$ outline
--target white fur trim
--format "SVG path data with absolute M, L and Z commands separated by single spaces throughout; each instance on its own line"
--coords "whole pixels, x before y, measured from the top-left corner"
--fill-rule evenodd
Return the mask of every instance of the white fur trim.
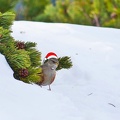
M 56 58 L 57 60 L 57 56 L 52 55 L 47 58 L 44 59 Z

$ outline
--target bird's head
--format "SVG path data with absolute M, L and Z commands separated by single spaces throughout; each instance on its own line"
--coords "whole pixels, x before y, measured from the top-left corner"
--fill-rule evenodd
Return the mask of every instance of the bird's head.
M 58 67 L 59 63 L 57 55 L 53 52 L 49 52 L 45 57 L 44 62 L 43 60 L 44 64 L 47 64 L 48 65 L 54 69 L 56 69 Z
M 59 63 L 58 59 L 54 58 L 50 58 L 50 60 L 49 58 L 47 62 L 48 64 L 49 65 L 55 69 L 58 67 Z

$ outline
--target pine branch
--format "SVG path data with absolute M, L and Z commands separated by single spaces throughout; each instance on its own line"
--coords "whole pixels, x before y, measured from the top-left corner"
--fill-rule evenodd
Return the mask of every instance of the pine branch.
M 30 58 L 27 51 L 23 50 L 17 50 L 15 51 L 8 56 L 6 58 L 9 64 L 13 70 L 14 71 L 18 70 L 22 68 L 25 68 L 30 67 L 31 63 Z
M 31 47 L 36 47 L 37 44 L 34 42 L 26 42 L 25 45 L 25 49 L 27 50 L 33 48 Z
M 6 12 L 2 14 L 0 11 L 0 26 L 4 28 L 5 29 L 10 29 L 11 25 L 12 25 L 15 18 L 15 14 L 11 12 Z
M 70 58 L 71 57 L 65 56 L 63 57 L 58 58 L 59 62 L 59 67 L 58 65 L 57 70 L 66 69 L 70 69 L 73 65 L 72 66 L 72 62 Z
M 31 62 L 31 65 L 35 67 L 37 67 L 41 65 L 41 52 L 38 51 L 34 48 L 30 49 L 28 49 Z
M 14 72 L 14 78 L 18 80 L 20 80 L 26 83 L 38 83 L 42 81 L 40 80 L 42 80 L 40 75 L 38 74 L 41 73 L 42 69 L 39 67 L 40 68 L 36 68 L 29 66 L 31 67 L 27 68 L 28 72 L 28 76 L 26 77 L 21 77 L 19 73 L 19 71 Z

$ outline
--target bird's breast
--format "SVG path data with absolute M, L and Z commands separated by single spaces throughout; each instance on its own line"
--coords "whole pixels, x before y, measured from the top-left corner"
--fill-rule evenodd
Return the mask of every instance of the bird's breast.
M 56 73 L 55 69 L 50 68 L 48 69 L 43 69 L 43 79 L 44 79 L 42 83 L 43 86 L 49 85 L 54 81 L 56 74 Z

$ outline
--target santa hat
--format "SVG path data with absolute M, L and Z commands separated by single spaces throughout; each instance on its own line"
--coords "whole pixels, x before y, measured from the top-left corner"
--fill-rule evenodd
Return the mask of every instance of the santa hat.
M 45 56 L 45 60 L 52 58 L 58 58 L 56 54 L 54 52 L 50 52 Z

